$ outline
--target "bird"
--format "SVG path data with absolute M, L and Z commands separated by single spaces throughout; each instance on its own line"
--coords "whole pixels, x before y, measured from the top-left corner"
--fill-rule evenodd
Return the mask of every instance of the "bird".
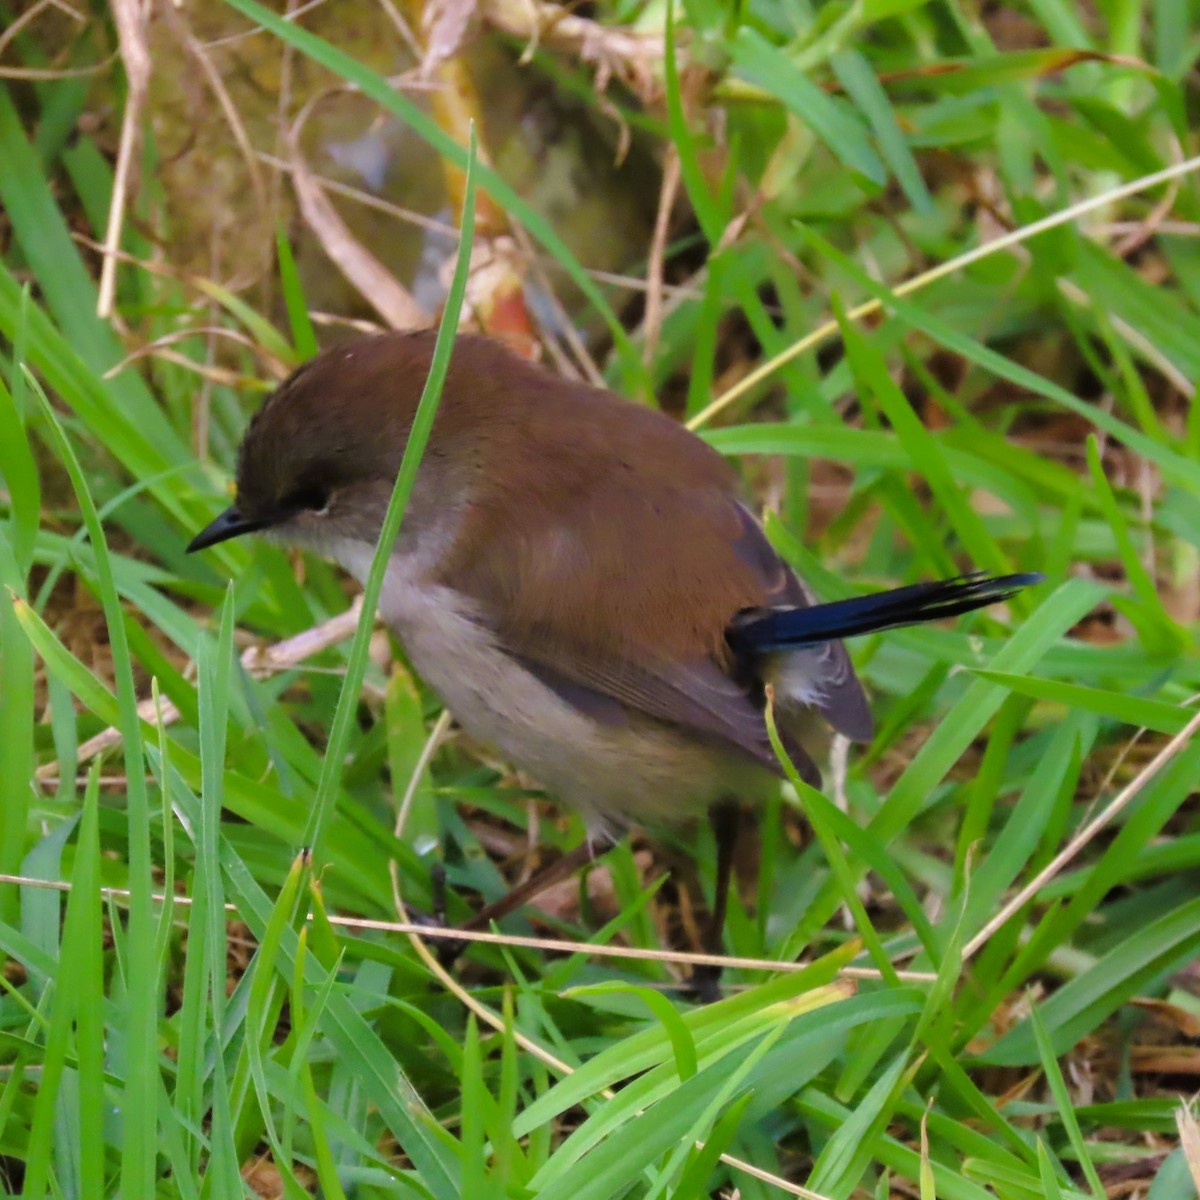
M 574 869 L 633 825 L 670 825 L 708 814 L 717 838 L 717 880 L 704 949 L 719 954 L 740 808 L 777 789 L 782 771 L 768 734 L 766 707 L 771 696 L 780 740 L 804 781 L 820 786 L 814 748 L 830 730 L 858 743 L 873 737 L 872 711 L 842 638 L 958 615 L 1006 599 L 1042 578 L 1033 572 L 993 577 L 980 572 L 824 603 L 771 545 L 727 460 L 670 416 L 597 387 L 561 377 L 482 335 L 457 335 L 436 416 L 383 581 L 378 613 L 397 636 L 414 668 L 464 728 L 583 816 L 587 839 L 515 896 L 518 904 L 546 880 Z M 362 583 L 368 573 L 433 354 L 435 330 L 364 335 L 324 349 L 279 385 L 249 422 L 238 452 L 235 501 L 191 540 L 189 554 L 251 532 L 326 556 Z M 718 971 L 696 969 L 695 994 L 711 999 Z M 492 904 L 475 918 L 476 927 L 512 909 Z

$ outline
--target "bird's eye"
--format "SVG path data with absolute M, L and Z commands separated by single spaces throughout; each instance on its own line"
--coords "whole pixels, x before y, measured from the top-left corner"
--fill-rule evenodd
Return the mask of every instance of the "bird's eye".
M 288 494 L 284 501 L 284 507 L 289 511 L 310 511 L 320 513 L 327 509 L 329 502 L 329 490 L 319 483 L 306 483 L 298 487 Z

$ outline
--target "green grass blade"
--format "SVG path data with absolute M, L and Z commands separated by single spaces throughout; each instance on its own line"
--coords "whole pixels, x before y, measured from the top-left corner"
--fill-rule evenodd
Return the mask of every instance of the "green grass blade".
M 1061 1120 L 1094 1197 L 1101 1198 L 1106 1197 L 1106 1190 L 1098 1175 L 1083 1140 L 1083 1136 L 1074 1111 L 1074 1102 L 1060 1068 L 1036 1003 L 1031 1001 L 1029 1019 L 1035 1034 L 1042 1066 Z M 1039 1139 L 1039 1163 L 1043 1165 L 1043 1180 L 1045 1181 L 1045 1166 L 1048 1162 L 1048 1154 Z
M 299 274 L 285 228 L 281 224 L 276 232 L 277 254 L 282 290 L 291 328 L 292 340 L 297 359 L 303 361 L 315 356 L 319 348 Z
M 796 68 L 783 51 L 773 46 L 753 28 L 743 25 L 728 47 L 736 75 L 759 86 L 782 103 L 812 130 L 835 156 L 851 169 L 875 184 L 884 185 L 888 173 L 873 148 L 859 119 L 844 103 L 826 93 Z
M 1177 907 L 1136 931 L 1096 962 L 1095 966 L 1068 982 L 1042 1005 L 1040 1014 L 1054 1054 L 1059 1056 L 1151 981 L 1193 956 L 1200 947 L 1200 898 Z M 1032 1064 L 1040 1058 L 1031 1020 L 1026 1019 L 980 1056 L 980 1061 L 998 1064 Z
M 129 868 L 130 891 L 128 933 L 129 977 L 139 982 L 158 979 L 151 894 L 153 890 L 149 806 L 145 780 L 146 774 L 132 665 L 118 592 L 102 527 L 76 455 L 64 435 L 53 408 L 36 381 L 30 378 L 60 462 L 66 467 L 95 553 L 100 596 L 107 622 L 117 684 L 119 722 L 124 741 L 127 784 Z M 154 1115 L 158 1090 L 156 1057 L 158 996 L 156 988 L 141 986 L 131 989 L 126 998 L 127 1074 L 123 1106 L 126 1116 L 122 1163 L 123 1194 L 131 1200 L 151 1200 L 154 1191 L 155 1163 Z
M 318 867 L 323 861 L 323 843 L 336 800 L 345 750 L 356 710 L 384 575 L 430 433 L 449 366 L 468 278 L 474 231 L 475 199 L 475 145 L 473 135 L 467 162 L 461 234 L 456 268 L 437 337 L 431 364 L 393 488 L 368 578 L 363 591 L 363 614 L 350 651 L 347 668 L 324 759 L 322 775 L 306 830 L 305 844 L 310 847 Z

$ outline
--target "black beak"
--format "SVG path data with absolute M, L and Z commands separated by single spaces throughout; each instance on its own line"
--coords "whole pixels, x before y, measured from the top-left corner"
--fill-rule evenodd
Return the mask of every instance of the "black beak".
M 246 518 L 234 507 L 230 507 L 220 514 L 192 539 L 185 551 L 189 554 L 212 546 L 235 537 L 267 527 L 271 522 Z

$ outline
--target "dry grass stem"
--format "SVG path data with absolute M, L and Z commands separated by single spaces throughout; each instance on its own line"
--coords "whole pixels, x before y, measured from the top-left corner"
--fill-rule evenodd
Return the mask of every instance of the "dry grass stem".
M 127 91 L 102 254 L 103 258 L 98 288 L 97 312 L 102 319 L 112 317 L 115 293 L 117 260 L 115 253 L 120 244 L 135 154 L 140 142 L 140 131 L 151 71 L 151 59 L 146 38 L 147 14 L 140 0 L 112 0 L 112 10 L 118 34 L 120 53 L 125 68 Z
M 102 378 L 111 379 L 143 358 L 160 356 L 163 349 L 198 336 L 203 336 L 230 340 L 254 352 L 258 351 L 258 343 L 240 331 L 219 325 L 201 325 L 167 333 L 155 340 L 136 349 L 104 372 Z M 184 363 L 193 368 L 211 371 L 215 369 L 211 364 L 203 364 L 184 358 Z M 237 372 L 224 372 L 228 378 L 221 381 L 235 384 L 242 379 Z M 181 356 L 176 356 L 172 361 L 178 361 Z
M 991 255 L 1022 244 L 1043 232 L 1074 221 L 1085 214 L 1110 205 L 1118 200 L 1170 181 L 1200 169 L 1200 156 L 1194 156 L 1160 171 L 1151 173 L 1069 206 L 1040 220 L 1004 234 L 915 276 L 895 287 L 892 293 L 898 297 L 910 295 L 935 282 Z M 831 319 L 749 373 L 688 421 L 689 430 L 701 428 L 788 363 L 838 333 L 838 323 Z M 856 322 L 883 310 L 884 302 L 873 298 L 849 310 L 848 317 Z
M 1177 733 L 1135 777 L 1096 817 L 1085 825 L 1074 838 L 979 931 L 964 948 L 963 957 L 969 959 L 1016 913 L 1022 908 L 1133 801 L 1156 774 L 1182 751 L 1200 728 L 1200 711 Z
M 251 37 L 257 36 L 266 32 L 261 25 L 255 25 L 250 28 L 236 33 L 226 35 L 201 43 L 207 51 L 228 46 Z M 308 0 L 308 2 L 283 14 L 283 19 L 289 21 L 295 21 L 325 4 L 331 0 Z M 170 0 L 173 4 L 176 0 Z
M 87 23 L 84 15 L 59 0 L 36 0 L 37 1 L 15 18 L 0 32 L 0 56 L 4 53 L 20 33 L 45 12 L 52 8 L 63 12 L 81 24 Z
M 676 201 L 681 178 L 681 162 L 677 149 L 672 145 L 667 149 L 653 234 L 648 258 L 646 304 L 643 332 L 643 359 L 648 366 L 655 358 L 663 320 L 663 282 L 665 253 L 672 214 Z
M 390 328 L 404 330 L 424 327 L 430 324 L 431 318 L 412 296 L 379 261 L 353 234 L 308 168 L 300 148 L 300 133 L 319 98 L 315 96 L 304 108 L 289 132 L 288 144 L 293 185 L 302 216 L 331 260 Z
M 331 914 L 326 917 L 336 927 L 409 936 L 531 949 L 546 952 L 614 959 L 650 961 L 682 966 L 716 966 L 774 974 L 794 974 L 809 969 L 810 963 L 614 945 L 603 945 L 566 939 L 543 938 L 412 922 L 408 919 L 388 920 Z M 63 880 L 49 880 L 17 874 L 0 873 L 0 884 L 67 893 L 72 890 L 71 882 Z M 881 979 L 881 972 L 869 967 L 844 967 L 837 972 L 840 978 L 851 981 Z M 194 902 L 189 895 L 153 893 L 151 898 L 154 903 L 189 906 Z M 131 897 L 128 888 L 101 887 L 98 893 L 106 900 L 122 903 Z M 898 977 L 906 982 L 933 983 L 937 976 L 930 972 L 898 971 Z M 236 904 L 226 903 L 225 910 L 231 918 L 242 919 Z

